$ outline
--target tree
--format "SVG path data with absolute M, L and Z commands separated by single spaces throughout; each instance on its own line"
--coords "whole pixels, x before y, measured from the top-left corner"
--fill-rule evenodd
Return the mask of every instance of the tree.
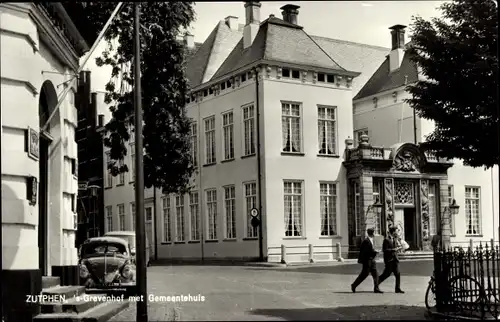
M 180 30 L 188 27 L 194 18 L 193 2 L 142 2 L 141 7 L 141 76 L 143 113 L 144 171 L 145 186 L 149 188 L 153 186 L 162 188 L 164 193 L 187 192 L 190 178 L 194 171 L 189 144 L 190 121 L 184 108 L 188 91 L 188 82 L 184 75 L 184 46 L 177 39 Z M 112 160 L 108 166 L 114 176 L 128 171 L 128 167 L 119 163 L 127 154 L 126 143 L 129 141 L 134 122 L 133 117 L 134 108 L 133 92 L 125 88 L 132 88 L 134 81 L 133 72 L 133 4 L 125 3 L 123 8 L 113 21 L 104 38 L 107 43 L 107 49 L 95 60 L 98 66 L 108 65 L 112 67 L 111 79 L 106 86 L 105 102 L 111 105 L 112 118 L 106 126 L 105 145 L 110 148 L 110 155 Z M 101 2 L 91 2 L 82 4 L 82 10 L 87 19 L 94 24 L 94 29 L 100 32 L 115 8 L 117 3 Z M 117 40 L 118 44 L 114 49 L 113 42 Z
M 420 68 L 424 79 L 409 85 L 407 89 L 412 96 L 407 102 L 415 109 L 417 116 L 435 121 L 435 129 L 422 145 L 424 149 L 436 151 L 437 156 L 450 159 L 455 158 L 462 159 L 465 165 L 489 168 L 499 163 L 498 136 L 498 70 L 497 46 L 498 40 L 498 21 L 496 4 L 490 0 L 479 1 L 463 0 L 456 0 L 439 7 L 444 16 L 427 21 L 419 17 L 414 17 L 412 25 L 412 39 L 408 50 L 414 63 Z

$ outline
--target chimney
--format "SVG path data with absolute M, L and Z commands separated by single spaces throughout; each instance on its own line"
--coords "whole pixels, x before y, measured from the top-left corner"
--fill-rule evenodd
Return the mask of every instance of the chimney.
M 238 17 L 234 16 L 228 16 L 225 18 L 225 22 L 228 27 L 232 30 L 238 30 L 239 25 L 238 24 Z
M 246 18 L 246 22 L 245 26 L 243 30 L 243 39 L 244 49 L 245 49 L 251 46 L 259 29 L 260 25 L 260 10 L 261 4 L 257 1 L 246 1 L 245 4 Z
M 288 4 L 280 8 L 282 10 L 283 20 L 289 23 L 297 25 L 298 21 L 299 20 L 297 20 L 300 6 L 292 5 L 293 4 Z
M 191 49 L 195 47 L 194 42 L 194 36 L 190 33 L 186 31 L 183 38 L 184 44 L 185 44 L 187 48 Z
M 404 53 L 405 38 L 404 38 L 406 26 L 402 25 L 395 25 L 389 28 L 391 31 L 392 47 L 391 51 L 389 55 L 390 73 L 391 72 L 400 68 L 403 59 Z

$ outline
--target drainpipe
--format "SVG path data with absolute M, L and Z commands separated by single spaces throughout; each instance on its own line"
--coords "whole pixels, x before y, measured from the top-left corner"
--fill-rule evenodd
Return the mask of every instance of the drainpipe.
M 200 217 L 200 225 L 199 229 L 200 233 L 201 260 L 203 262 L 205 257 L 204 254 L 204 241 L 205 223 L 204 219 L 205 217 L 205 213 L 204 209 L 207 209 L 203 205 L 203 200 L 204 192 L 203 194 L 202 175 L 202 168 L 201 164 L 202 160 L 197 156 L 202 154 L 197 152 L 196 158 L 198 159 L 199 183 L 198 196 L 198 209 Z M 197 136 L 198 151 L 201 151 L 202 147 L 201 130 L 202 126 L 201 111 L 199 101 L 197 96 L 196 98 L 196 104 L 198 113 Z
M 156 262 L 158 259 L 158 245 L 157 226 L 157 190 L 155 186 L 153 184 L 154 194 L 154 238 L 154 246 L 155 252 L 154 257 Z
M 254 69 L 255 74 L 256 94 L 255 104 L 256 112 L 256 127 L 257 135 L 256 133 L 257 147 L 256 151 L 258 174 L 257 183 L 258 187 L 259 217 L 260 217 L 259 232 L 259 259 L 261 262 L 264 261 L 263 243 L 263 226 L 262 203 L 262 182 L 261 159 L 261 152 L 260 129 L 260 112 L 259 89 L 259 70 L 258 70 L 260 66 L 256 66 Z

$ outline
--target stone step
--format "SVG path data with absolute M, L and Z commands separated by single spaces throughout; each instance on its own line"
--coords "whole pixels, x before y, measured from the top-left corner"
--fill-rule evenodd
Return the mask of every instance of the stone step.
M 68 300 L 73 297 L 83 294 L 85 291 L 85 286 L 56 286 L 50 288 L 42 289 L 42 295 L 60 296 L 62 297 L 63 296 Z
M 103 300 L 99 300 L 98 296 L 106 296 L 106 294 L 92 294 L 94 300 L 90 301 L 86 301 L 81 298 L 85 295 L 83 294 L 78 298 L 74 297 L 66 300 L 66 302 L 41 302 L 41 313 L 82 313 L 104 302 Z
M 105 322 L 128 307 L 131 303 L 127 300 L 122 301 L 116 301 L 104 302 L 82 313 L 52 313 L 40 314 L 33 318 L 33 322 L 101 322 Z
M 42 276 L 42 289 L 50 288 L 61 285 L 60 284 L 60 277 L 52 276 Z

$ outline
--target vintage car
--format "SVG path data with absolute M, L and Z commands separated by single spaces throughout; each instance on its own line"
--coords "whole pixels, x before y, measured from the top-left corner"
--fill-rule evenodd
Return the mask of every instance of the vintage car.
M 129 243 L 125 240 L 121 238 L 104 236 L 106 237 L 96 237 L 88 239 L 82 245 L 79 252 L 80 280 L 82 285 L 86 286 L 88 290 L 98 289 L 124 291 L 128 295 L 134 295 L 136 283 L 136 268 L 132 257 Z

